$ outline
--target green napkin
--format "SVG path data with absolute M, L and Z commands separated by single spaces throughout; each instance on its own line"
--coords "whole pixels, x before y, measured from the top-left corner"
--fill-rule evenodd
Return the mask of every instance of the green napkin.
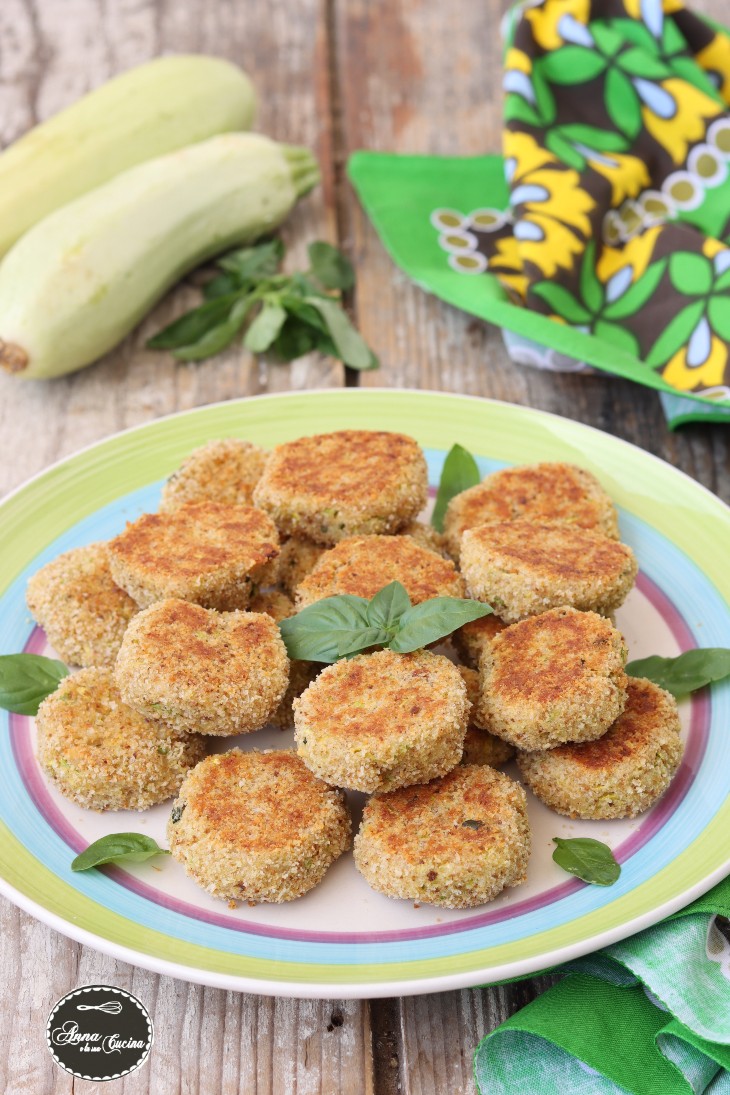
M 475 1054 L 475 1076 L 481 1095 L 622 1095 L 730 1095 L 730 943 L 715 925 L 716 915 L 730 917 L 730 881 L 728 877 L 703 897 L 669 919 L 630 938 L 553 971 L 566 977 L 504 1023 L 481 1042 Z
M 349 161 L 348 172 L 365 208 L 394 260 L 420 285 L 453 304 L 516 333 L 538 347 L 536 364 L 552 368 L 594 366 L 683 398 L 677 419 L 696 404 L 700 417 L 726 421 L 730 401 L 730 57 L 729 33 L 694 16 L 675 0 L 544 0 L 524 5 L 509 21 L 505 59 L 504 157 L 447 158 L 358 152 Z

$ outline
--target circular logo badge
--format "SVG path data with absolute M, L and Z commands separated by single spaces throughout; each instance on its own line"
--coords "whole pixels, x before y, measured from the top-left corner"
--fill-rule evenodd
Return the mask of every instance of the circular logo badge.
M 47 1041 L 51 1054 L 58 1065 L 76 1077 L 88 1080 L 105 1081 L 121 1077 L 137 1069 L 147 1059 L 153 1040 L 152 1021 L 144 1005 L 133 995 L 117 987 L 105 985 L 88 985 L 75 990 L 60 999 L 50 1013 L 46 1031 Z

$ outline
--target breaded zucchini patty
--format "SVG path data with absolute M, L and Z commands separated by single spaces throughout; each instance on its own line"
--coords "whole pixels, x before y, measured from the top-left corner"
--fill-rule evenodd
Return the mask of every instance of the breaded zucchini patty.
M 223 505 L 216 502 L 188 502 L 169 513 L 143 515 L 131 524 L 108 545 L 112 578 L 143 608 L 167 597 L 176 597 L 222 611 L 229 611 L 248 606 L 258 584 L 266 584 L 275 580 L 279 546 L 276 528 L 266 514 L 252 507 Z
M 480 664 L 480 697 L 478 709 L 482 724 L 492 732 L 520 749 L 529 751 L 548 749 L 567 742 L 592 741 L 604 734 L 619 716 L 626 703 L 627 678 L 624 672 L 627 650 L 622 636 L 607 619 L 596 614 L 563 607 L 530 617 L 502 630 L 484 652 Z
M 322 666 L 303 660 L 291 660 L 289 667 L 289 682 L 285 693 L 277 708 L 267 721 L 283 730 L 294 729 L 293 702 L 310 684 Z M 251 604 L 251 611 L 268 613 L 277 623 L 295 613 L 294 602 L 283 592 L 276 590 L 268 590 L 257 593 Z
M 436 778 L 456 766 L 461 757 L 469 707 L 465 685 L 457 668 L 444 657 L 423 651 L 403 655 L 384 650 L 329 665 L 294 703 L 295 735 L 298 752 L 309 768 L 331 784 L 368 792 L 391 789 Z
M 542 752 L 518 753 L 517 762 L 523 778 L 535 795 L 551 808 L 570 817 L 586 819 L 607 819 L 633 817 L 649 808 L 667 789 L 680 763 L 683 751 L 677 706 L 673 696 L 648 680 L 629 678 L 627 702 L 622 714 L 604 736 L 594 742 L 566 745 Z
M 497 767 L 511 759 L 515 753 L 515 748 L 505 741 L 484 729 L 479 714 L 479 675 L 476 670 L 460 665 L 458 669 L 467 688 L 467 695 L 471 705 L 461 761 L 462 764 L 486 764 Z
M 350 536 L 396 532 L 414 518 L 425 505 L 427 496 L 427 469 L 424 456 L 416 441 L 402 434 L 381 431 L 344 430 L 302 438 L 274 447 L 254 492 L 254 503 L 270 514 L 283 535 L 306 537 L 318 543 L 332 545 Z
M 409 787 L 373 796 L 365 807 L 363 821 L 354 843 L 355 864 L 370 885 L 387 896 L 424 902 L 448 908 L 468 908 L 489 902 L 508 886 L 515 886 L 525 881 L 530 847 L 530 835 L 524 790 L 515 781 L 485 765 L 460 766 L 443 777 L 423 785 Z
M 470 596 L 491 604 L 496 615 L 508 623 L 564 605 L 608 615 L 623 603 L 634 582 L 638 568 L 636 558 L 629 547 L 600 533 L 565 524 L 544 524 L 521 519 L 508 522 L 496 523 L 467 530 L 462 538 L 461 567 Z
M 477 669 L 482 653 L 496 635 L 507 626 L 498 616 L 492 614 L 467 623 L 455 631 L 451 636 L 451 641 L 457 653 L 466 665 Z
M 298 898 L 318 884 L 331 864 L 350 846 L 351 824 L 342 793 L 317 779 L 294 753 L 285 751 L 249 752 L 233 751 L 208 757 L 189 774 L 172 809 L 167 834 L 171 853 L 199 885 L 218 898 L 256 902 L 283 902 Z
M 293 536 L 281 543 L 278 572 L 278 582 L 290 596 L 294 598 L 297 588 L 314 567 L 327 548 L 308 539 L 297 536 Z
M 296 590 L 296 602 L 298 610 L 330 596 L 349 594 L 369 599 L 392 581 L 398 581 L 405 587 L 413 604 L 440 596 L 463 597 L 465 593 L 464 582 L 451 561 L 417 543 L 409 536 L 396 535 L 392 536 L 373 535 L 348 538 L 324 553 Z
M 465 530 L 486 524 L 524 518 L 540 523 L 558 521 L 601 532 L 612 538 L 618 538 L 617 514 L 613 503 L 594 476 L 586 470 L 571 464 L 556 462 L 543 463 L 506 468 L 488 475 L 483 482 L 456 495 L 449 503 L 444 520 L 444 531 L 447 548 L 454 558 L 459 559 L 461 538 Z
M 181 730 L 216 735 L 229 735 L 257 730 L 267 723 L 281 701 L 288 685 L 289 661 L 277 624 L 269 615 L 242 611 L 221 613 L 174 598 L 155 603 L 137 615 L 126 632 L 116 664 L 115 676 L 125 702 L 147 717 Z
M 84 807 L 102 811 L 124 809 L 144 810 L 175 795 L 186 774 L 205 754 L 204 739 L 195 734 L 188 734 L 147 719 L 124 703 L 108 668 L 85 668 L 61 681 L 57 690 L 41 703 L 37 717 L 39 763 L 64 795 Z
M 251 505 L 254 488 L 260 477 L 268 454 L 262 449 L 245 440 L 229 438 L 210 442 L 192 452 L 168 480 L 163 488 L 159 512 L 169 512 L 187 502 L 208 500 L 227 505 Z
M 138 610 L 138 604 L 112 580 L 106 543 L 97 542 L 68 551 L 49 562 L 29 579 L 26 597 L 28 606 L 36 622 L 43 628 L 50 643 L 65 662 L 72 665 L 100 666 L 113 664 L 129 621 Z

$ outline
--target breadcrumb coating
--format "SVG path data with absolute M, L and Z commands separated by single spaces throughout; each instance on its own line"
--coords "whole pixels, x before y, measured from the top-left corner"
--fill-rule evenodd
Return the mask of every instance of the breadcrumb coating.
M 204 739 L 197 735 L 184 733 L 145 718 L 123 702 L 110 669 L 89 667 L 63 679 L 57 690 L 42 702 L 37 715 L 38 755 L 41 766 L 63 794 L 81 806 L 99 811 L 124 809 L 144 810 L 176 794 L 188 770 L 200 761 L 205 753 Z
M 535 523 L 523 518 L 508 522 L 496 523 L 467 530 L 462 537 L 461 567 L 470 596 L 490 604 L 495 614 L 508 624 L 559 606 L 566 605 L 607 616 L 622 604 L 634 583 L 638 567 L 634 554 L 629 547 L 600 533 L 566 524 Z
M 226 505 L 252 505 L 253 490 L 261 475 L 268 453 L 262 449 L 245 440 L 230 438 L 212 441 L 193 451 L 166 483 L 163 488 L 159 512 L 169 512 L 190 501 L 213 501 Z
M 613 503 L 596 478 L 587 470 L 567 463 L 546 462 L 506 468 L 489 475 L 479 484 L 460 493 L 449 502 L 444 520 L 444 533 L 446 545 L 451 555 L 458 561 L 463 531 L 486 524 L 524 518 L 540 523 L 558 521 L 600 532 L 611 538 L 619 538 L 617 514 Z
M 622 714 L 604 736 L 593 742 L 565 745 L 547 751 L 518 753 L 517 761 L 522 777 L 536 796 L 552 809 L 573 818 L 597 820 L 634 817 L 651 807 L 666 791 L 680 763 L 683 754 L 677 705 L 673 696 L 648 680 L 629 678 L 627 702 Z
M 287 751 L 249 752 L 236 750 L 208 757 L 189 774 L 172 809 L 167 832 L 171 854 L 198 884 L 217 898 L 255 902 L 286 902 L 301 896 L 319 883 L 329 867 L 351 844 L 351 824 L 342 793 L 316 778 L 295 754 Z
M 240 611 L 222 614 L 176 598 L 160 601 L 139 613 L 125 635 L 116 664 L 115 677 L 125 702 L 147 717 L 181 730 L 216 735 L 227 735 L 255 731 L 266 724 L 282 700 L 289 681 L 289 661 L 278 627 L 270 615 Z
M 252 507 L 222 505 L 216 502 L 187 502 L 170 513 L 145 514 L 131 524 L 109 544 L 110 565 L 113 578 L 142 608 L 165 598 L 175 597 L 222 611 L 248 607 L 258 585 L 275 581 L 279 545 L 276 527 L 267 515 Z
M 459 664 L 458 668 L 466 686 L 468 699 L 471 704 L 461 763 L 466 764 L 486 764 L 496 768 L 509 761 L 516 754 L 513 746 L 484 729 L 479 714 L 479 675 L 477 671 Z
M 426 784 L 374 795 L 365 808 L 362 824 L 354 843 L 355 864 L 370 886 L 389 897 L 408 899 L 448 908 L 470 908 L 494 899 L 506 887 L 516 886 L 525 881 L 530 848 L 530 834 L 524 790 L 514 780 L 486 765 L 466 765 Z
M 343 594 L 351 594 L 369 599 L 391 582 L 398 580 L 406 589 L 413 605 L 438 596 L 464 597 L 465 591 L 464 582 L 451 561 L 415 542 L 413 538 L 401 535 L 387 536 L 373 535 L 346 539 L 324 553 L 296 590 L 296 606 L 300 609 L 328 597 Z
M 30 578 L 27 588 L 27 604 L 35 620 L 44 630 L 49 641 L 63 661 L 70 665 L 89 666 L 113 665 L 129 621 L 138 610 L 138 604 L 112 580 L 106 543 L 96 542 L 64 553 L 45 565 Z
M 447 658 L 424 651 L 401 655 L 386 649 L 335 663 L 325 668 L 294 704 L 295 738 L 299 755 L 317 775 L 335 785 L 368 792 L 390 789 L 438 777 L 460 763 L 469 707 L 465 685 L 457 668 Z
M 620 715 L 626 702 L 627 677 L 623 671 L 628 652 L 623 638 L 605 617 L 563 606 L 518 622 L 502 630 L 484 652 L 480 664 L 480 696 L 478 711 L 483 726 L 518 748 L 529 751 L 548 749 L 567 742 L 591 741 L 602 736 Z
M 254 492 L 254 503 L 272 516 L 282 535 L 303 537 L 330 546 L 350 536 L 396 532 L 418 515 L 427 500 L 427 467 L 422 451 L 413 438 L 393 432 L 357 430 L 343 430 L 304 438 L 274 447 Z

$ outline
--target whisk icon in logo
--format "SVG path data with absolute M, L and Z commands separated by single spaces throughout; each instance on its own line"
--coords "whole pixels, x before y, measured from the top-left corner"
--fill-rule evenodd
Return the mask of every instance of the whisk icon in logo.
M 89 1080 L 104 1081 L 119 1078 L 137 1069 L 147 1059 L 153 1040 L 153 1025 L 146 1008 L 135 996 L 118 987 L 105 985 L 89 985 L 77 989 L 60 999 L 51 1011 L 46 1030 L 48 1047 L 56 1063 L 66 1071 L 77 1077 Z

